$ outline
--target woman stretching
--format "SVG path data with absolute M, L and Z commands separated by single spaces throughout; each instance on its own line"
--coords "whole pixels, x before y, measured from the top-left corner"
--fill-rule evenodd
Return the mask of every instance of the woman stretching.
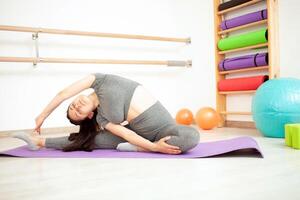
M 36 119 L 36 124 L 35 131 L 40 133 L 40 128 L 45 120 L 51 113 L 56 108 L 65 100 L 70 98 L 88 88 L 93 88 L 94 92 L 87 96 L 83 95 L 77 96 L 67 109 L 67 117 L 73 125 L 79 125 L 79 133 L 72 133 L 69 137 L 43 138 L 22 133 L 16 133 L 12 136 L 22 139 L 28 143 L 30 149 L 36 150 L 42 147 L 60 149 L 64 151 L 73 151 L 78 150 L 91 151 L 94 149 L 117 149 L 121 151 L 145 151 L 158 152 L 170 154 L 179 154 L 187 151 L 195 147 L 199 141 L 199 134 L 197 130 L 189 126 L 177 125 L 175 121 L 169 113 L 160 102 L 155 99 L 143 86 L 136 82 L 116 75 L 99 73 L 92 74 L 74 83 L 57 94 Z

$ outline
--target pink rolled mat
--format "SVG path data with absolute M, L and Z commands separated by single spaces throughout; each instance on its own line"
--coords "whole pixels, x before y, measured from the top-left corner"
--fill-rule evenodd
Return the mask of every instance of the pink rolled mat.
M 239 78 L 225 79 L 218 82 L 218 90 L 221 91 L 236 91 L 251 90 L 255 90 L 262 84 L 269 79 L 267 75 L 262 75 L 264 76 L 258 76 Z
M 34 151 L 28 150 L 27 146 L 23 146 L 6 151 L 0 152 L 0 156 L 28 157 L 29 158 L 199 158 L 215 156 L 224 154 L 235 151 L 246 149 L 250 149 L 255 151 L 240 151 L 246 156 L 252 155 L 254 154 L 263 157 L 263 155 L 257 143 L 253 138 L 249 137 L 239 137 L 237 138 L 203 143 L 199 143 L 196 147 L 185 153 L 176 155 L 148 152 L 121 152 L 116 150 L 108 149 L 98 149 L 91 152 L 79 151 L 68 152 L 64 152 L 59 150 L 43 148 L 42 150 Z

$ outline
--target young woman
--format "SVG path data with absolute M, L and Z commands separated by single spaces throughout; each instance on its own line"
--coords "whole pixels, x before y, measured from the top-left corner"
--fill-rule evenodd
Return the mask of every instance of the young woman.
M 195 147 L 199 141 L 199 134 L 197 130 L 189 126 L 177 125 L 175 121 L 169 113 L 158 100 L 155 99 L 143 86 L 136 82 L 116 75 L 96 73 L 98 74 L 92 74 L 74 83 L 57 94 L 36 119 L 36 125 L 35 130 L 40 134 L 40 129 L 44 121 L 51 113 L 56 108 L 65 100 L 70 98 L 88 88 L 93 88 L 94 92 L 87 96 L 83 95 L 77 96 L 67 109 L 67 116 L 71 123 L 79 126 L 79 133 L 73 133 L 68 137 L 46 138 L 42 138 L 35 136 L 27 136 L 19 133 L 14 136 L 26 141 L 32 149 L 38 149 L 41 147 L 60 149 L 67 151 L 81 150 L 90 151 L 94 149 L 117 149 L 123 151 L 145 151 L 158 152 L 170 154 L 179 154 Z

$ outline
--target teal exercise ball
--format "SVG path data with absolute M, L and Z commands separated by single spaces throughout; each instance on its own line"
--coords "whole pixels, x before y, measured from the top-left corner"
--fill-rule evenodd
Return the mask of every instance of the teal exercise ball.
M 276 79 L 272 79 L 266 82 L 258 88 L 253 98 L 252 103 L 252 111 L 253 117 L 256 127 L 264 136 L 268 137 L 283 138 L 284 136 L 284 125 L 288 123 L 300 123 L 300 79 L 290 78 L 280 78 Z

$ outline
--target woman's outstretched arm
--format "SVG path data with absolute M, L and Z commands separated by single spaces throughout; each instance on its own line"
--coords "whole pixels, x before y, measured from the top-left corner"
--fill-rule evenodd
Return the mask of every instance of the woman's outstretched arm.
M 177 154 L 181 153 L 180 148 L 176 146 L 170 145 L 165 142 L 169 139 L 170 139 L 170 136 L 165 137 L 154 143 L 144 138 L 137 134 L 133 131 L 127 128 L 120 125 L 111 123 L 110 122 L 104 127 L 112 133 L 120 137 L 121 137 L 127 141 L 131 144 L 132 144 L 142 148 L 141 149 L 145 151 L 146 150 L 154 152 L 158 152 L 170 154 Z
M 59 92 L 50 102 L 38 116 L 35 120 L 36 121 L 36 125 L 35 129 L 39 134 L 40 132 L 40 128 L 46 118 L 65 100 L 70 98 L 86 89 L 90 88 L 95 79 L 95 75 L 90 75 L 86 76 L 86 77 L 75 82 L 69 86 Z

